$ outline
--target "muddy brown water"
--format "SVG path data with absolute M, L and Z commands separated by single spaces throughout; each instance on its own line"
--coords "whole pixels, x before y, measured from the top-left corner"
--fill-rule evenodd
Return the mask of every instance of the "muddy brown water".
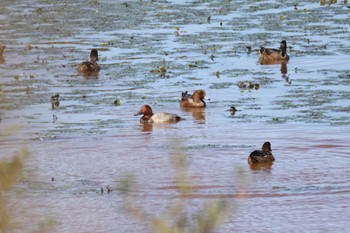
M 151 215 L 164 216 L 175 201 L 184 201 L 191 216 L 200 211 L 203 203 L 223 199 L 235 202 L 235 210 L 226 216 L 216 232 L 345 232 L 350 226 L 350 148 L 349 144 L 350 106 L 350 44 L 349 7 L 341 1 L 335 4 L 322 6 L 314 1 L 301 1 L 296 5 L 289 1 L 149 1 L 48 1 L 2 0 L 0 6 L 0 44 L 6 45 L 0 66 L 1 159 L 8 159 L 25 143 L 31 154 L 25 163 L 24 176 L 14 188 L 6 194 L 16 232 L 32 232 L 51 220 L 55 221 L 50 232 L 152 232 L 150 225 L 134 218 L 124 208 L 125 199 L 116 189 L 125 175 L 133 174 L 137 181 L 137 205 Z M 248 45 L 255 51 L 261 46 L 276 47 L 281 39 L 287 40 L 291 58 L 286 68 L 279 65 L 259 65 L 257 54 L 247 50 Z M 146 126 L 139 124 L 139 117 L 133 116 L 143 104 L 150 104 L 155 112 L 164 111 L 180 114 L 185 120 L 176 124 Z M 172 155 L 177 153 L 185 156 L 189 174 L 194 184 L 193 194 L 187 198 L 180 197 L 174 179 L 177 175 Z M 251 170 L 247 163 L 247 157 L 251 151 L 260 147 L 264 141 L 270 141 L 276 160 L 270 170 Z M 178 106 L 182 90 L 191 92 L 197 89 L 205 89 L 210 100 L 206 109 L 197 111 L 183 111 Z M 77 64 L 87 59 L 91 48 L 99 48 L 101 71 L 97 77 L 84 77 L 76 73 Z M 59 92 L 60 107 L 52 110 L 50 97 Z M 258 89 L 240 88 L 240 82 L 260 84 Z M 155 72 L 161 65 L 167 69 L 165 75 Z M 228 110 L 234 105 L 238 110 L 233 116 Z M 107 195 L 105 188 L 109 185 L 113 191 Z M 115 100 L 120 100 L 120 107 L 113 104 Z

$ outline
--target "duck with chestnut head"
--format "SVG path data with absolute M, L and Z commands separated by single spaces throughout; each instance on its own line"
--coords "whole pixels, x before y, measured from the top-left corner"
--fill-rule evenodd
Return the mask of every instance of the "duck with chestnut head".
M 206 106 L 206 104 L 204 100 L 205 99 L 209 100 L 210 99 L 206 98 L 206 92 L 203 90 L 202 89 L 194 91 L 192 95 L 187 92 L 182 92 L 182 94 L 180 102 L 180 107 L 183 108 L 205 108 Z
M 161 113 L 153 113 L 153 112 L 152 108 L 148 105 L 143 105 L 140 109 L 134 116 L 141 115 L 143 115 L 140 120 L 141 123 L 175 123 L 182 120 L 184 119 L 175 114 L 171 113 L 159 112 Z

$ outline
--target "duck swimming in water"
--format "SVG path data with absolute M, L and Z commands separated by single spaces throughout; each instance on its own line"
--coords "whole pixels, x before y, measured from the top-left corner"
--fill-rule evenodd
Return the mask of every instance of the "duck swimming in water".
M 252 152 L 251 153 L 248 158 L 248 164 L 252 165 L 265 164 L 272 163 L 275 159 L 272 153 L 271 152 L 271 146 L 270 142 L 265 142 L 262 147 L 262 150 L 255 150 Z
M 206 104 L 204 100 L 206 96 L 206 92 L 205 91 L 200 89 L 201 90 L 197 90 L 191 95 L 187 93 L 189 92 L 182 92 L 182 96 L 180 102 L 180 107 L 185 108 L 202 108 L 206 107 Z
M 143 105 L 140 109 L 134 116 L 141 115 L 143 115 L 140 120 L 141 123 L 175 123 L 181 120 L 183 120 L 184 119 L 175 114 L 169 113 L 156 113 L 154 114 L 151 107 L 148 105 Z
M 3 56 L 3 52 L 6 47 L 5 45 L 0 45 L 0 56 Z
M 283 39 L 280 43 L 280 48 L 278 49 L 267 48 L 261 47 L 262 48 L 258 51 L 260 58 L 260 60 L 259 60 L 261 64 L 272 64 L 276 62 L 280 62 L 283 61 L 287 62 L 289 60 L 289 56 L 287 53 L 287 42 L 284 40 Z
M 97 49 L 92 49 L 90 53 L 90 61 L 85 61 L 78 65 L 78 69 L 77 67 L 78 72 L 85 73 L 96 73 L 100 71 L 100 67 L 97 63 L 98 59 L 98 53 Z
M 4 63 L 5 61 L 3 57 L 3 52 L 6 47 L 5 45 L 1 45 L 0 43 L 0 64 Z

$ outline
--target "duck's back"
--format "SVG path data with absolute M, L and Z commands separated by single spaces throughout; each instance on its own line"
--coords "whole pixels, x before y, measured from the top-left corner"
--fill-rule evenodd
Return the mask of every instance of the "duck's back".
M 259 150 L 252 151 L 248 158 L 248 163 L 252 164 L 273 162 L 275 159 L 271 152 Z
M 289 56 L 287 53 L 283 54 L 283 51 L 276 49 L 271 48 L 267 48 L 261 47 L 260 51 L 259 52 L 260 57 L 260 61 L 265 61 L 282 60 L 287 61 L 289 60 Z
M 78 71 L 81 72 L 96 72 L 100 71 L 100 67 L 99 66 L 96 62 L 86 61 L 84 62 L 82 62 L 78 67 Z
M 261 47 L 260 52 L 262 54 L 270 55 L 274 53 L 280 53 L 280 50 L 271 48 L 267 48 Z
M 155 123 L 162 123 L 177 122 L 183 119 L 179 116 L 175 114 L 169 113 L 156 113 L 151 117 L 151 121 Z

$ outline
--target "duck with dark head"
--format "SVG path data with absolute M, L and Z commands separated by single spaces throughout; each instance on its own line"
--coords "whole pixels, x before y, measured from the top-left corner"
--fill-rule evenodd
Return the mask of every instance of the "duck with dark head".
M 5 61 L 3 57 L 3 52 L 6 47 L 5 45 L 0 45 L 0 64 L 4 63 Z
M 270 142 L 266 142 L 262 145 L 262 149 L 260 150 L 255 150 L 252 152 L 250 154 L 248 158 L 248 164 L 253 167 L 263 165 L 267 165 L 271 166 L 275 159 L 272 153 L 271 144 Z
M 90 53 L 90 61 L 85 61 L 79 64 L 77 69 L 78 71 L 79 72 L 85 74 L 96 74 L 100 71 L 100 67 L 97 63 L 98 59 L 98 53 L 97 49 L 92 49 Z
M 258 52 L 260 58 L 259 60 L 260 64 L 277 64 L 283 62 L 288 62 L 289 60 L 289 56 L 287 53 L 287 42 L 284 40 L 283 39 L 280 43 L 280 45 L 279 49 L 267 48 L 261 47 L 261 48 Z

